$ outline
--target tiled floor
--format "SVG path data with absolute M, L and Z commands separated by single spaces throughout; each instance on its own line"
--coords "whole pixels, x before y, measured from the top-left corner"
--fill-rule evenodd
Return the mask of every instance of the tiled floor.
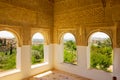
M 71 74 L 64 72 L 56 70 L 52 71 L 45 72 L 41 74 L 34 76 L 31 78 L 29 79 L 32 80 L 91 80 L 80 76 L 79 76 L 72 74 Z

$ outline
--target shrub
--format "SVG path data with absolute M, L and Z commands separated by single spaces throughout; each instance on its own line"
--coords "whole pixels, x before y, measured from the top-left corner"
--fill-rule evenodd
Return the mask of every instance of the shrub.
M 75 42 L 71 40 L 67 41 L 64 43 L 64 62 L 66 63 L 77 64 L 77 59 L 76 46 Z
M 93 68 L 100 69 L 106 71 L 108 71 L 108 69 L 112 64 L 112 54 L 113 56 L 112 51 L 111 43 L 108 43 L 110 39 L 106 39 L 106 40 L 103 41 L 105 42 L 100 42 L 99 40 L 99 44 L 95 45 L 93 42 L 90 48 L 91 48 L 90 54 L 91 52 L 90 61 L 90 67 Z
M 32 48 L 32 64 L 41 63 L 44 61 L 44 52 L 43 47 L 44 49 L 43 45 L 44 46 L 43 44 L 38 44 L 40 45 L 33 45 Z

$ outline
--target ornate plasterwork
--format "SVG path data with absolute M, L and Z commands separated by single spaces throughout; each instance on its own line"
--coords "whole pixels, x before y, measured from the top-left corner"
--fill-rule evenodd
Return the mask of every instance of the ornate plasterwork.
M 19 27 L 12 26 L 11 28 L 11 26 L 7 26 L 3 25 L 0 24 L 0 31 L 4 30 L 9 31 L 14 34 L 17 40 L 18 44 L 18 46 L 22 46 L 23 44 L 23 40 L 21 34 L 21 30 L 23 30 Z
M 50 27 L 53 27 L 53 4 L 51 4 L 51 2 L 47 0 L 16 0 L 18 1 L 14 0 L 1 0 L 0 3 L 0 30 L 4 30 L 3 29 L 13 32 L 18 38 L 18 41 L 20 46 L 25 45 L 30 45 L 31 43 L 31 38 L 32 32 L 31 34 L 31 29 L 36 28 L 39 30 L 39 29 L 44 31 L 45 30 L 44 34 L 45 33 L 46 33 L 45 36 L 47 35 L 47 41 L 46 39 L 47 44 L 51 42 L 50 36 L 52 35 L 51 32 L 50 32 L 52 28 Z M 49 31 L 46 31 L 47 28 Z M 39 1 L 41 2 L 36 2 Z M 5 27 L 2 27 L 3 26 Z
M 41 9 L 41 7 L 48 7 L 49 9 L 46 8 L 45 10 L 47 11 L 48 10 L 52 7 L 54 0 L 0 0 L 0 2 L 6 3 L 14 6 L 24 8 L 32 11 L 36 11 L 37 9 Z M 46 5 L 43 4 L 48 4 Z
M 32 37 L 35 33 L 39 32 L 43 34 L 45 40 L 45 44 L 50 44 L 52 42 L 51 39 L 52 38 L 51 34 L 50 29 L 38 28 L 31 28 L 27 27 L 21 28 L 16 26 L 12 27 L 10 26 L 6 26 L 0 25 L 0 31 L 5 30 L 12 32 L 16 37 L 18 42 L 18 46 L 27 45 L 31 45 L 32 41 L 31 43 L 32 39 Z
M 76 31 L 73 29 L 58 29 L 58 43 L 61 43 L 61 41 L 65 33 L 70 33 L 74 35 L 76 40 Z
M 119 6 L 113 10 L 117 11 L 112 13 L 111 14 L 112 10 L 109 5 L 108 7 L 108 3 L 112 3 L 109 1 L 112 1 L 113 4 L 117 4 L 117 2 L 120 2 L 119 0 L 115 0 L 115 3 L 113 0 L 89 0 L 86 4 L 85 0 L 79 1 L 81 0 L 55 0 L 54 7 L 54 11 L 53 8 L 53 4 L 51 4 L 51 1 L 53 0 L 31 0 L 31 1 L 35 2 L 33 4 L 33 6 L 31 2 L 30 4 L 26 2 L 30 0 L 19 0 L 18 1 L 14 0 L 9 0 L 10 2 L 5 1 L 7 0 L 1 0 L 0 3 L 0 10 L 1 8 L 0 15 L 0 29 L 2 29 L 1 26 L 4 25 L 10 26 L 8 27 L 5 26 L 5 28 L 11 28 L 7 30 L 13 29 L 17 32 L 12 31 L 19 36 L 20 44 L 21 45 L 30 45 L 32 36 L 35 32 L 42 32 L 45 37 L 47 45 L 48 44 L 53 42 L 54 43 L 60 43 L 61 37 L 62 37 L 64 33 L 69 32 L 73 34 L 75 36 L 77 45 L 87 46 L 88 37 L 94 32 L 98 31 L 102 31 L 106 33 L 112 38 L 113 44 L 114 45 L 120 47 L 119 31 L 120 29 L 118 28 L 119 26 L 117 24 L 117 29 L 114 25 L 114 22 L 112 21 L 119 21 Z M 41 1 L 41 3 L 36 2 L 38 1 Z M 54 16 L 54 20 L 53 17 L 53 15 Z M 102 3 L 103 1 L 103 5 Z
M 116 30 L 116 26 L 115 28 L 114 23 L 112 19 L 112 15 L 110 5 L 110 1 L 106 0 L 95 0 L 99 2 L 96 2 L 96 4 L 87 5 L 85 4 L 84 6 L 76 5 L 73 4 L 77 4 L 76 0 L 75 2 L 74 0 L 73 2 L 72 8 L 70 5 L 72 2 L 72 1 L 63 0 L 61 1 L 59 3 L 59 1 L 55 3 L 55 7 L 54 10 L 55 8 L 54 21 L 55 21 L 54 24 L 55 29 L 54 32 L 55 36 L 59 37 L 53 39 L 59 42 L 57 43 L 59 43 L 60 38 L 59 38 L 66 30 L 69 31 L 74 34 L 74 32 L 77 40 L 77 44 L 83 46 L 87 46 L 88 39 L 90 35 L 91 34 L 97 31 L 101 31 L 107 34 L 111 37 L 113 43 L 113 47 L 117 46 L 116 45 L 116 36 L 115 38 Z M 68 28 L 71 28 L 71 30 L 68 30 Z M 92 1 L 88 1 L 88 3 L 90 2 Z M 73 31 L 73 32 L 71 31 L 72 29 Z M 65 5 L 66 4 L 67 4 L 69 5 Z
M 48 28 L 52 26 L 53 24 L 53 11 L 52 6 L 50 7 L 49 8 L 50 4 L 48 3 L 46 3 L 47 7 L 42 4 L 43 7 L 39 7 L 39 10 L 38 8 L 35 10 L 33 10 L 21 7 L 16 6 L 11 4 L 5 3 L 4 3 L 0 1 L 0 23 L 5 25 L 18 26 L 23 26 L 23 27 L 27 26 L 32 27 L 37 27 L 35 26 L 39 27 L 43 27 L 47 28 L 46 27 Z M 43 3 L 45 3 L 44 0 Z
M 120 48 L 120 28 L 118 29 L 117 30 L 117 37 L 116 35 L 117 39 L 117 47 Z
M 95 27 L 86 27 L 85 30 L 85 35 L 86 37 L 85 38 L 86 42 L 85 40 L 85 45 L 89 44 L 88 43 L 89 38 L 93 33 L 98 32 L 103 32 L 107 34 L 111 39 L 113 46 L 114 48 L 116 45 L 116 38 L 115 40 L 116 36 L 115 38 L 116 31 L 116 27 L 113 25 L 114 26 L 109 26 L 103 27 L 105 25 L 102 25 L 102 27 L 98 27 L 99 26 Z
M 54 31 L 54 43 L 56 43 L 60 44 L 65 33 L 70 33 L 74 35 L 76 42 L 77 45 L 80 45 L 81 43 L 81 36 L 82 32 L 81 34 L 81 28 L 64 28 L 60 29 L 56 29 L 56 31 Z
M 31 39 L 30 43 L 31 45 L 32 41 L 31 43 L 33 35 L 38 32 L 39 34 L 40 32 L 43 36 L 45 41 L 44 40 L 45 43 L 43 44 L 50 44 L 51 42 L 52 35 L 51 34 L 50 29 L 38 28 L 31 28 L 31 32 L 30 41 Z
M 58 15 L 59 14 L 55 14 L 54 20 L 55 20 L 54 24 L 56 25 L 54 26 L 59 28 L 57 29 L 62 28 L 74 28 L 78 26 L 76 24 L 82 25 L 91 24 L 95 24 L 99 25 L 100 24 L 104 24 L 104 23 L 109 26 L 110 25 L 113 23 L 111 19 L 112 18 L 106 18 L 109 17 L 105 15 L 105 12 L 103 8 L 101 7 L 98 7 L 89 9 L 81 10 L 76 10 L 72 11 L 72 10 L 68 13 L 69 12 L 65 12 Z
M 116 47 L 119 48 L 120 48 L 120 22 L 117 22 L 115 23 L 116 27 Z
M 90 35 L 92 35 L 92 33 L 97 32 L 103 32 L 107 34 L 111 39 L 113 43 L 113 47 L 117 46 L 116 45 L 116 36 L 115 38 L 116 32 L 116 26 L 115 28 L 114 24 L 109 23 L 105 24 L 106 23 L 102 24 L 93 24 L 89 25 L 91 24 L 87 25 L 82 25 L 78 27 L 74 28 L 64 28 L 56 29 L 56 31 L 53 31 L 57 34 L 53 36 L 55 36 L 54 39 L 56 43 L 60 44 L 62 38 L 64 34 L 68 32 L 72 33 L 75 37 L 76 41 L 76 44 L 82 46 L 87 46 Z

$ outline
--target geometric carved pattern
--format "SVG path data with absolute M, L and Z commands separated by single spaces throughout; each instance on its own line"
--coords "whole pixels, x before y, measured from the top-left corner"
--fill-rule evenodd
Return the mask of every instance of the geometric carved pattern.
M 42 34 L 44 38 L 44 43 L 46 44 L 50 44 L 52 36 L 51 35 L 50 29 L 37 28 L 31 28 L 31 33 L 30 38 L 31 40 L 32 38 L 35 33 L 37 33 L 37 32 Z M 31 45 L 32 41 L 32 40 L 30 42 Z
M 49 43 L 53 41 L 59 43 L 60 38 L 63 33 L 67 32 L 71 32 L 75 36 L 77 44 L 82 45 L 84 45 L 83 46 L 87 44 L 87 38 L 89 35 L 91 33 L 95 31 L 103 31 L 109 34 L 115 43 L 115 36 L 114 38 L 116 32 L 113 30 L 115 27 L 112 21 L 110 22 L 106 22 L 107 17 L 112 17 L 109 19 L 113 19 L 111 18 L 114 17 L 114 15 L 113 16 L 110 14 L 105 12 L 105 9 L 109 11 L 108 7 L 105 2 L 104 1 L 106 0 L 102 0 L 105 4 L 103 5 L 101 4 L 101 0 L 90 0 L 86 3 L 84 2 L 87 0 L 55 0 L 54 7 L 54 11 L 53 8 L 53 0 L 10 0 L 1 0 L 0 3 L 0 24 L 5 25 L 9 25 L 9 27 L 14 26 L 16 27 L 14 28 L 20 28 L 20 31 L 16 30 L 21 38 L 21 44 L 27 45 L 32 43 L 30 41 L 32 33 L 31 32 L 34 28 L 43 30 L 46 36 L 46 42 Z M 120 39 L 117 35 L 117 43 L 119 47 L 120 45 Z M 117 4 L 117 2 L 120 2 L 119 0 L 115 0 L 116 2 L 113 4 Z M 92 3 L 91 1 L 95 2 L 95 4 L 94 5 L 90 4 Z M 119 36 L 120 35 L 119 30 L 117 32 Z M 53 39 L 48 39 L 52 36 Z M 107 13 L 109 15 L 106 17 Z M 120 15 L 118 14 L 120 13 L 116 14 L 115 15 Z M 115 16 L 117 18 L 119 16 Z M 54 20 L 53 17 L 53 15 L 54 16 Z M 1 25 L 0 27 L 1 29 Z
M 88 40 L 91 35 L 92 34 L 96 32 L 101 32 L 105 33 L 110 37 L 112 41 L 113 47 L 115 47 L 116 42 L 115 44 L 115 40 L 114 36 L 116 35 L 114 35 L 116 31 L 115 32 L 114 26 L 112 27 L 107 26 L 109 27 L 86 27 L 86 33 L 85 31 L 86 35 L 85 34 L 86 38 L 86 43 L 84 44 L 87 44 Z
M 65 11 L 63 9 L 60 13 L 58 9 L 58 12 L 56 12 L 55 17 L 55 26 L 59 28 L 65 27 L 63 28 L 68 27 L 68 28 L 77 27 L 76 24 L 81 24 L 79 25 L 88 24 L 99 23 L 103 23 L 105 20 L 105 15 L 104 8 L 100 6 L 98 7 L 97 8 L 95 4 L 95 7 L 91 8 L 86 8 L 83 10 L 78 8 L 71 10 L 69 10 L 69 9 Z
M 18 41 L 16 42 L 18 42 L 18 46 L 22 46 L 23 42 L 22 44 L 23 40 L 22 42 L 22 37 L 21 32 L 22 28 L 18 27 L 12 27 L 14 26 L 10 27 L 12 26 L 6 26 L 0 25 L 0 31 L 5 30 L 9 31 L 14 34 Z
M 57 38 L 58 41 L 56 42 L 60 43 L 63 35 L 66 33 L 70 33 L 74 35 L 74 36 L 76 40 L 76 30 L 74 29 L 58 29 L 58 38 L 57 36 L 58 40 Z
M 107 20 L 106 12 L 105 11 L 105 7 L 107 7 L 106 2 L 107 4 L 106 0 L 100 0 L 100 3 L 98 3 L 94 5 L 82 6 L 81 4 L 81 6 L 76 4 L 77 2 L 77 0 L 75 1 L 71 0 L 71 1 L 64 0 L 60 1 L 61 0 L 55 0 L 55 15 L 54 13 L 55 28 L 57 31 L 55 32 L 57 32 L 56 36 L 59 36 L 55 40 L 59 41 L 60 39 L 60 34 L 61 34 L 68 28 L 73 28 L 74 30 L 75 36 L 77 41 L 76 41 L 78 45 L 80 45 L 87 46 L 88 38 L 90 35 L 92 33 L 96 31 L 101 31 L 107 33 L 111 38 L 113 42 L 113 45 L 115 45 L 115 37 L 114 37 L 116 32 L 115 32 L 114 28 L 115 28 L 114 24 L 111 19 L 111 22 L 106 22 Z M 74 4 L 70 5 L 72 1 L 72 3 Z M 110 21 L 111 17 L 110 19 L 107 21 Z M 67 30 L 69 31 L 71 32 L 71 30 Z M 68 6 L 67 4 L 68 2 Z M 77 5 L 74 5 L 75 4 Z
M 7 30 L 12 32 L 16 34 L 15 35 L 17 34 L 18 40 L 20 46 L 23 45 L 30 45 L 31 43 L 31 28 L 38 28 L 38 30 L 42 28 L 45 29 L 51 29 L 52 32 L 53 22 L 53 3 L 48 0 L 16 0 L 18 1 L 14 0 L 0 0 L 0 30 Z M 46 30 L 45 31 L 47 38 L 47 43 L 50 43 L 51 42 L 51 38 L 49 41 L 48 38 L 49 38 L 47 34 L 49 34 L 50 37 L 53 34 L 49 32 L 51 31 L 46 32 Z M 4 26 L 4 27 L 1 26 L 5 25 Z
M 117 36 L 116 34 L 117 42 L 117 47 L 119 47 L 120 49 L 120 28 L 117 28 Z

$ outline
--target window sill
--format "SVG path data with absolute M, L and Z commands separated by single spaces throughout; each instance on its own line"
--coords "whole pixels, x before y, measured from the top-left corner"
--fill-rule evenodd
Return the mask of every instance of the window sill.
M 74 66 L 78 66 L 78 64 L 74 64 L 63 62 L 60 64 L 70 65 Z
M 45 63 L 36 64 L 31 66 L 32 69 L 41 67 L 49 64 L 47 63 L 49 62 L 43 62 Z
M 92 70 L 104 72 L 109 73 L 113 73 L 113 71 L 111 72 L 102 70 L 102 69 L 90 68 L 87 70 Z
M 0 77 L 2 77 L 14 74 L 20 72 L 20 70 L 19 69 L 15 69 L 13 70 L 2 72 L 0 72 Z

